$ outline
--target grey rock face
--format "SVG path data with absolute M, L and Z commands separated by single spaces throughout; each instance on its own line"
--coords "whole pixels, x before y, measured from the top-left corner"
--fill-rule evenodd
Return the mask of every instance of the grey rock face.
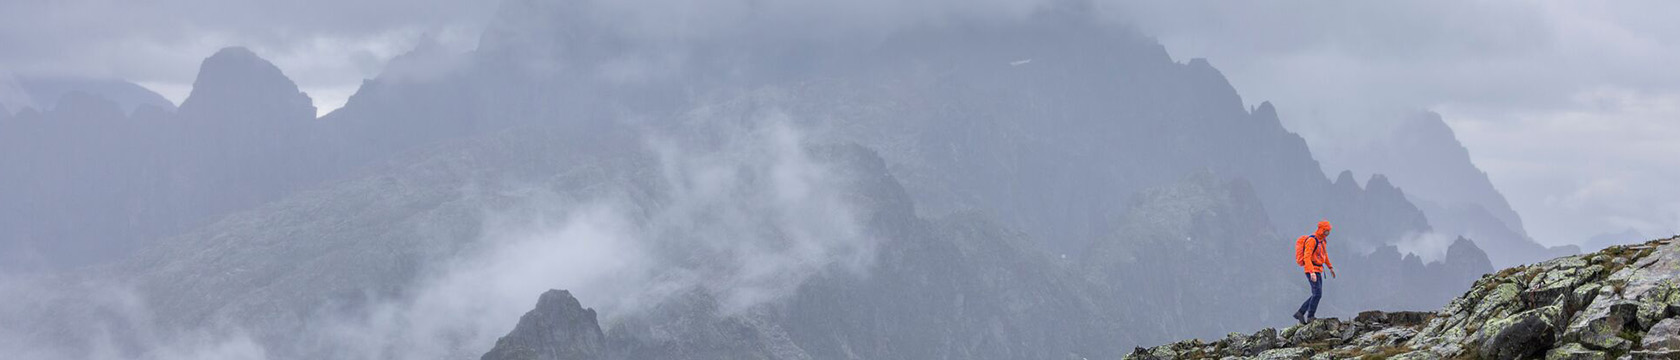
M 244 115 L 231 118 L 205 119 L 200 121 L 249 121 L 253 118 L 295 118 L 312 119 L 315 115 L 315 109 L 310 98 L 299 90 L 296 85 L 271 63 L 243 47 L 231 47 L 222 49 L 204 60 L 194 84 L 192 94 L 180 105 L 180 113 L 189 117 L 213 114 L 218 117 L 226 115 Z
M 1310 348 L 1296 347 L 1292 348 L 1274 349 L 1260 353 L 1255 359 L 1260 360 L 1304 360 L 1313 357 L 1313 352 Z
M 1481 332 L 1485 335 L 1479 350 L 1480 357 L 1491 359 L 1516 359 L 1532 357 L 1540 353 L 1554 342 L 1555 320 L 1556 315 L 1560 310 L 1554 306 L 1530 310 L 1488 323 Z
M 1276 348 L 1279 344 L 1277 332 L 1274 328 L 1266 328 L 1259 331 L 1238 343 L 1237 348 L 1239 349 L 1238 354 L 1242 356 L 1255 356 L 1262 352 Z
M 1603 360 L 1607 358 L 1605 352 L 1587 349 L 1581 345 L 1576 343 L 1569 343 L 1547 351 L 1545 357 L 1546 360 Z
M 1640 347 L 1649 350 L 1680 350 L 1680 319 L 1668 318 L 1660 321 L 1650 328 L 1640 342 Z
M 541 295 L 535 308 L 523 316 L 512 332 L 498 340 L 494 348 L 482 356 L 481 360 L 577 360 L 600 359 L 606 352 L 605 337 L 597 321 L 595 310 L 584 308 L 569 292 L 561 290 L 551 290 Z
M 1657 360 L 1667 360 L 1680 359 L 1680 351 L 1672 350 L 1636 350 L 1630 352 L 1626 355 L 1624 355 L 1617 359 Z
M 1577 316 L 1565 331 L 1562 338 L 1566 341 L 1577 342 L 1591 348 L 1601 350 L 1618 350 L 1625 351 L 1632 346 L 1631 341 L 1620 337 L 1626 328 L 1636 328 L 1637 303 L 1632 301 L 1599 299 L 1590 307 Z

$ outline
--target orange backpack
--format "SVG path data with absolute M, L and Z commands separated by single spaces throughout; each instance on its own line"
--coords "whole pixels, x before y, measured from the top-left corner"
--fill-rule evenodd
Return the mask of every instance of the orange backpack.
M 1295 258 L 1297 265 L 1305 267 L 1310 262 L 1314 252 L 1310 250 L 1309 245 L 1316 246 L 1317 241 L 1314 235 L 1306 235 L 1299 237 L 1295 245 Z

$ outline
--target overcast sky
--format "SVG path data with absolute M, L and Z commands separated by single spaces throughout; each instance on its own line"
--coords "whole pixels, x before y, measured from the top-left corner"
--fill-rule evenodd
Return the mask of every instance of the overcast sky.
M 1680 122 L 1680 22 L 1680 1 L 1605 2 L 1427 1 L 1385 2 L 1293 1 L 1268 2 L 1194 1 L 1098 1 L 1104 17 L 1157 36 L 1177 60 L 1205 57 L 1224 72 L 1250 105 L 1273 100 L 1289 127 L 1316 142 L 1350 136 L 1375 128 L 1374 121 L 1417 110 L 1438 111 L 1457 132 L 1475 160 L 1525 219 L 1529 232 L 1544 244 L 1575 243 L 1597 233 L 1634 228 L 1650 236 L 1674 234 L 1680 222 Z M 486 0 L 273 1 L 237 0 L 0 0 L 0 73 L 55 74 L 124 78 L 154 89 L 177 103 L 187 94 L 200 60 L 224 46 L 244 45 L 273 61 L 313 97 L 323 113 L 341 106 L 363 79 L 375 76 L 386 60 L 409 49 L 425 36 L 437 37 L 449 47 L 471 48 L 496 4 Z M 861 6 L 804 6 L 815 10 L 786 12 L 807 17 L 793 23 L 839 31 L 834 22 L 876 23 L 991 8 L 1013 13 L 1024 7 L 1020 1 L 867 1 Z M 621 3 L 662 11 L 641 19 L 666 23 L 718 24 L 691 16 L 669 16 L 759 2 L 744 0 L 716 0 L 701 7 L 656 5 L 664 0 L 626 0 Z M 822 21 L 830 13 L 843 19 Z
M 1110 13 L 1158 37 L 1176 58 L 1206 57 L 1226 74 L 1249 104 L 1272 100 L 1289 127 L 1319 144 L 1375 128 L 1371 121 L 1421 109 L 1438 112 L 1452 126 L 1473 157 L 1522 216 L 1535 239 L 1546 244 L 1575 243 L 1596 234 L 1634 228 L 1648 237 L 1673 235 L 1680 226 L 1680 120 L 1680 20 L 1680 1 L 1564 2 L 1468 1 L 1343 2 L 1329 1 L 1245 2 L 1174 1 L 1112 3 Z

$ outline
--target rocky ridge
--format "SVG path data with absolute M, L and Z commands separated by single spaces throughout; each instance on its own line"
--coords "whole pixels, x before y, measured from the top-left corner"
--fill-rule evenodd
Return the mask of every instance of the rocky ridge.
M 1217 340 L 1192 339 L 1133 351 L 1126 359 L 1622 359 L 1680 359 L 1680 271 L 1680 236 L 1633 245 L 1615 246 L 1596 252 L 1508 268 L 1477 280 L 1470 290 L 1435 313 L 1365 311 L 1351 321 L 1329 318 L 1280 329 L 1266 328 L 1251 334 L 1234 333 Z

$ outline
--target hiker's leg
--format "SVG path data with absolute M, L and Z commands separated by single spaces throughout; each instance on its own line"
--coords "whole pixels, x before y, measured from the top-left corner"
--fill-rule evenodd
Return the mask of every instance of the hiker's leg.
M 1311 273 L 1305 273 L 1309 282 L 1309 286 L 1312 290 L 1312 295 L 1303 302 L 1296 313 L 1298 315 L 1305 315 L 1313 305 L 1315 299 L 1318 292 L 1318 287 L 1312 277 Z
M 1323 282 L 1322 273 L 1317 273 L 1316 280 L 1310 282 L 1312 294 L 1308 301 L 1310 305 L 1307 310 L 1307 314 L 1308 318 L 1315 318 L 1317 309 L 1322 296 L 1322 284 Z

